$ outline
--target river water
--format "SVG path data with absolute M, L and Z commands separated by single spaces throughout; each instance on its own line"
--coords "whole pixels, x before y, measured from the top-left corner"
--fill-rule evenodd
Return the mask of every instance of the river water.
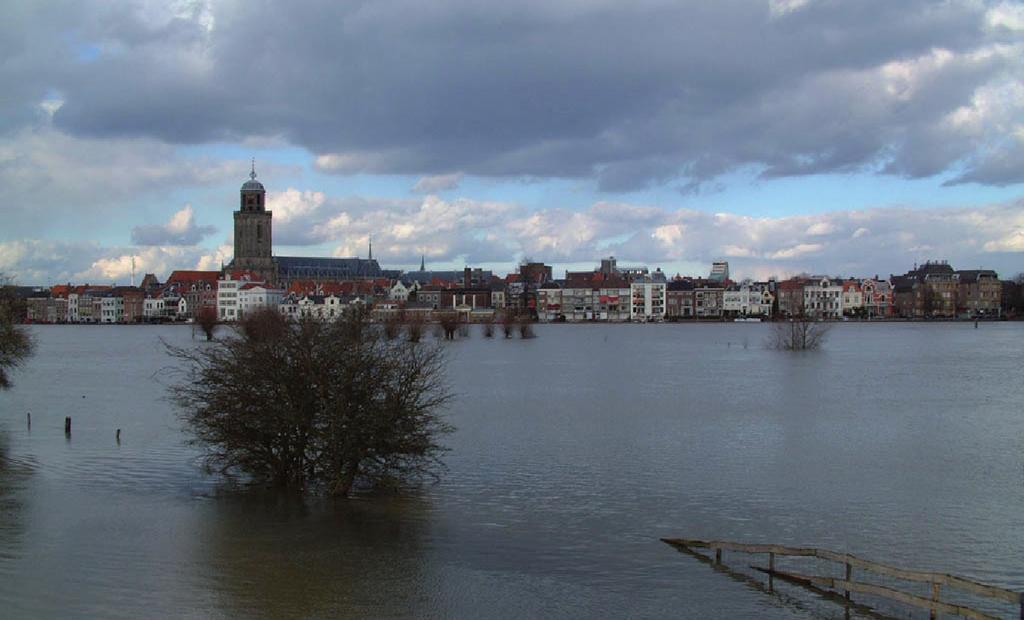
M 738 572 L 764 559 L 725 554 L 735 572 L 716 570 L 659 542 L 660 537 L 709 538 L 825 547 L 900 566 L 949 572 L 1024 591 L 1024 324 L 916 324 L 837 324 L 819 352 L 794 354 L 765 349 L 768 327 L 760 324 L 539 326 L 534 340 L 471 338 L 449 344 L 449 378 L 458 396 L 446 415 L 458 430 L 446 439 L 448 472 L 440 482 L 410 494 L 339 501 L 295 498 L 232 487 L 201 473 L 171 405 L 163 401 L 169 360 L 160 341 L 186 345 L 192 338 L 189 327 L 36 326 L 37 354 L 16 377 L 16 388 L 0 395 L 0 616 L 14 618 L 574 617 L 841 617 L 842 609 L 791 587 L 769 595 Z M 73 416 L 72 438 L 63 436 L 64 416 Z M 882 610 L 904 618 L 910 608 L 886 607 Z

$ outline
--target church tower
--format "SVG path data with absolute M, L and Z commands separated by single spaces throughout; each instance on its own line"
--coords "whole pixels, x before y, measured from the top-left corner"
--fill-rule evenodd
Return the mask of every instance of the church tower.
M 257 181 L 253 160 L 253 165 L 249 180 L 242 185 L 240 192 L 240 209 L 234 212 L 234 253 L 233 268 L 240 270 L 248 270 L 258 273 L 265 279 L 272 282 L 276 279 L 272 252 L 272 212 L 265 210 L 265 198 L 266 192 L 263 185 Z

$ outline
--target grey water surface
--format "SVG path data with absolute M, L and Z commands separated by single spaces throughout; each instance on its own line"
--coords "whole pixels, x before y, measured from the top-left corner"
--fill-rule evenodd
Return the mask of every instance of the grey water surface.
M 760 324 L 539 326 L 534 340 L 473 337 L 449 344 L 449 379 L 458 396 L 447 415 L 458 430 L 447 439 L 449 471 L 440 482 L 410 494 L 334 501 L 235 488 L 202 473 L 165 393 L 170 364 L 160 340 L 189 345 L 193 337 L 188 327 L 38 326 L 36 356 L 15 376 L 16 388 L 0 395 L 0 618 L 230 618 L 457 617 L 461 618 L 592 617 L 842 617 L 842 609 L 792 588 L 771 596 L 740 576 L 714 569 L 658 541 L 673 536 L 827 547 L 908 568 L 938 570 L 1024 591 L 1024 324 L 837 324 L 822 351 L 794 355 L 765 349 L 768 327 Z M 743 570 L 760 559 L 726 554 L 727 563 Z M 73 436 L 64 438 L 63 419 L 73 416 Z M 885 612 L 906 618 L 910 608 L 888 607 Z

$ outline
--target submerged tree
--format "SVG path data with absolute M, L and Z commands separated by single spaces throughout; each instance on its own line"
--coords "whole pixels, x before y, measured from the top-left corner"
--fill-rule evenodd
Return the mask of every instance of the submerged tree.
M 18 324 L 20 313 L 19 309 L 20 301 L 15 294 L 13 286 L 7 278 L 0 274 L 0 390 L 5 390 L 11 387 L 10 371 L 18 367 L 32 354 L 33 344 L 31 337 L 23 327 Z
M 254 313 L 241 323 L 237 337 L 226 338 L 207 348 L 170 348 L 170 353 L 184 362 L 183 380 L 171 391 L 195 444 L 205 449 L 205 461 L 209 469 L 229 474 L 239 473 L 286 488 L 322 490 L 338 496 L 347 496 L 358 482 L 380 487 L 437 473 L 443 451 L 438 438 L 452 430 L 438 414 L 451 397 L 443 380 L 443 360 L 440 348 L 389 338 L 361 310 L 347 313 L 332 323 L 307 318 L 293 323 L 270 310 Z
M 517 328 L 522 339 L 534 338 L 535 334 L 530 319 L 524 315 L 520 315 L 517 320 Z
M 196 323 L 199 327 L 205 336 L 207 341 L 212 341 L 218 322 L 217 312 L 215 307 L 203 305 L 200 309 L 196 317 Z
M 768 342 L 769 348 L 778 350 L 797 351 L 818 349 L 823 344 L 831 326 L 826 323 L 803 316 L 775 322 L 771 326 L 772 332 Z

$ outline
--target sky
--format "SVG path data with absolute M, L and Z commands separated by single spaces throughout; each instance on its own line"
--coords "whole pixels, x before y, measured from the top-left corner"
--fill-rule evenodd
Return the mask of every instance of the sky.
M 525 0 L 515 3 L 479 0 L 115 1 L 11 0 L 0 25 L 0 269 L 21 284 L 128 283 L 132 268 L 166 277 L 172 269 L 215 269 L 232 258 L 232 214 L 253 159 L 274 217 L 274 252 L 281 255 L 366 256 L 371 237 L 374 257 L 386 268 L 456 268 L 472 264 L 505 273 L 526 257 L 564 269 L 592 268 L 604 256 L 673 273 L 705 275 L 714 260 L 729 260 L 734 277 L 783 277 L 801 272 L 862 276 L 899 274 L 926 260 L 946 260 L 961 269 L 993 268 L 1006 278 L 1024 270 L 1024 3 L 980 0 L 715 0 Z

